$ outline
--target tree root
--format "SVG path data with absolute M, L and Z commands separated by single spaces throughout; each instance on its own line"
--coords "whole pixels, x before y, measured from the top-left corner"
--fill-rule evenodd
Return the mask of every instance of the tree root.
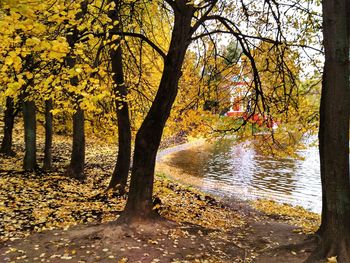
M 145 214 L 141 214 L 134 212 L 123 211 L 119 218 L 117 219 L 116 223 L 121 225 L 123 224 L 127 224 L 127 225 L 143 223 L 148 222 L 159 222 L 164 220 L 156 211 L 152 210 L 151 212 L 146 215 Z
M 341 239 L 337 237 L 334 237 L 330 238 L 323 238 L 317 247 L 314 251 L 305 262 L 306 263 L 311 263 L 324 262 L 328 258 L 332 257 L 336 257 L 338 263 L 349 263 L 350 261 L 350 237 L 345 237 Z
M 112 191 L 113 192 L 113 196 L 116 197 L 121 197 L 125 195 L 126 195 L 126 186 L 124 185 L 120 185 L 122 184 L 117 183 L 116 186 L 108 186 L 106 190 L 105 189 L 106 194 L 108 191 Z
M 77 173 L 71 165 L 69 165 L 66 170 L 66 173 L 65 174 L 69 177 L 77 180 L 83 183 L 87 178 L 85 174 L 84 173 L 84 172 Z

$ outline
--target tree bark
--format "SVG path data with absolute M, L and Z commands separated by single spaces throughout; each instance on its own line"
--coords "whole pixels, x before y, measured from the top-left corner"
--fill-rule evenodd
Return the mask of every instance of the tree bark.
M 84 174 L 85 156 L 85 143 L 84 120 L 85 122 L 84 111 L 80 107 L 79 102 L 82 96 L 75 94 L 77 98 L 76 101 L 76 111 L 73 116 L 73 142 L 70 165 L 67 168 L 67 175 L 71 177 L 82 181 L 86 179 L 86 175 Z M 66 37 L 69 45 L 73 52 L 73 50 L 75 45 L 79 39 L 79 35 L 80 33 L 78 27 L 74 26 L 71 31 Z M 89 2 L 85 0 L 81 2 L 81 12 L 77 13 L 75 17 L 78 20 L 83 18 L 88 10 L 88 6 Z M 70 52 L 65 59 L 68 68 L 74 68 L 76 64 L 76 57 Z M 73 86 L 79 86 L 79 80 L 78 76 L 74 76 L 70 78 L 70 84 Z
M 85 140 L 84 123 L 85 119 L 84 116 L 84 112 L 79 106 L 73 116 L 73 143 L 70 164 L 67 169 L 67 174 L 71 177 L 82 181 L 86 179 L 84 172 L 85 156 Z
M 151 218 L 154 214 L 152 210 L 152 198 L 156 155 L 159 147 L 164 127 L 169 115 L 178 91 L 178 82 L 181 75 L 181 69 L 186 51 L 189 44 L 191 32 L 191 22 L 193 6 L 188 4 L 186 0 L 176 1 L 176 8 L 174 8 L 175 17 L 173 31 L 168 53 L 165 59 L 162 77 L 156 96 L 147 115 L 144 120 L 136 136 L 130 187 L 127 204 L 124 212 L 120 220 L 126 221 Z
M 116 109 L 118 129 L 118 152 L 117 161 L 109 185 L 107 189 L 116 189 L 120 194 L 124 194 L 127 182 L 131 159 L 131 127 L 129 115 L 129 110 L 127 101 L 125 100 L 128 93 L 127 86 L 125 85 L 124 78 L 122 55 L 122 49 L 120 45 L 120 40 L 115 43 L 118 47 L 116 50 L 112 48 L 110 51 L 110 55 L 113 75 L 113 81 L 115 85 L 114 92 L 116 96 Z M 115 1 L 116 7 L 114 11 L 109 15 L 112 20 L 112 22 L 120 20 L 119 15 L 120 5 L 119 1 Z M 120 27 L 118 23 L 118 30 Z
M 44 158 L 43 169 L 46 171 L 50 171 L 52 168 L 52 147 L 53 127 L 53 117 L 51 112 L 52 108 L 53 110 L 52 99 L 50 99 L 45 101 L 45 139 Z
M 36 169 L 37 169 L 36 154 L 36 109 L 35 102 L 33 101 L 24 101 L 23 104 L 24 129 L 25 137 L 25 154 L 24 158 L 23 167 L 25 171 L 32 171 Z
M 323 0 L 323 29 L 325 53 L 325 61 L 323 77 L 320 111 L 320 123 L 319 134 L 321 173 L 324 206 L 322 212 L 322 223 L 320 231 L 321 237 L 321 241 L 318 247 L 308 260 L 308 262 L 313 262 L 333 256 L 337 256 L 337 260 L 342 263 L 350 262 L 350 192 L 349 169 L 349 121 L 350 113 L 349 60 L 349 1 L 345 0 Z
M 8 156 L 13 156 L 16 154 L 15 153 L 12 149 L 12 145 L 13 141 L 12 138 L 14 123 L 15 115 L 15 111 L 13 98 L 7 97 L 6 100 L 6 108 L 4 114 L 4 134 L 1 145 L 0 152 Z
M 113 76 L 114 82 L 117 86 L 115 89 L 116 99 L 116 109 L 118 125 L 118 153 L 116 165 L 114 170 L 112 176 L 111 180 L 109 184 L 108 189 L 114 188 L 119 191 L 120 194 L 124 194 L 128 176 L 130 166 L 131 156 L 131 126 L 129 116 L 129 111 L 128 104 L 125 100 L 128 92 L 124 80 L 122 64 L 122 50 L 120 46 L 119 46 L 116 51 L 112 51 L 111 54 Z

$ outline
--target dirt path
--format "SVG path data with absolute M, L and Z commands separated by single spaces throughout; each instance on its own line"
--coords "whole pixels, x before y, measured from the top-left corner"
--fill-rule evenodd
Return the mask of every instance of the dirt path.
M 295 232 L 296 228 L 285 223 L 278 222 L 274 219 L 256 211 L 242 202 L 238 202 L 226 208 L 246 221 L 237 227 L 231 227 L 224 230 L 187 223 L 181 223 L 163 219 L 158 221 L 142 222 L 129 226 L 116 224 L 112 222 L 99 224 L 81 225 L 65 230 L 54 230 L 34 234 L 25 239 L 6 242 L 0 249 L 0 262 L 113 262 L 140 262 L 144 263 L 153 262 L 259 262 L 263 263 L 278 262 L 292 263 L 297 262 L 303 262 L 315 246 L 313 242 L 302 246 L 293 246 L 304 242 L 307 236 Z M 216 206 L 222 208 L 223 204 L 217 202 Z

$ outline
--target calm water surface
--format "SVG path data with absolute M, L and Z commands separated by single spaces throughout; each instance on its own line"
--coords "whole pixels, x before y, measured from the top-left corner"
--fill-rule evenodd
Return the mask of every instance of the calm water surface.
M 299 152 L 303 159 L 296 159 L 290 158 L 278 159 L 260 154 L 247 144 L 237 144 L 232 141 L 227 140 L 223 140 L 214 144 L 202 146 L 176 152 L 168 159 L 167 164 L 179 168 L 184 172 L 200 178 L 201 183 L 200 187 L 209 192 L 226 197 L 238 197 L 244 199 L 266 198 L 294 205 L 300 205 L 312 211 L 317 212 L 321 212 L 321 188 L 318 151 L 317 147 L 309 147 L 305 150 Z

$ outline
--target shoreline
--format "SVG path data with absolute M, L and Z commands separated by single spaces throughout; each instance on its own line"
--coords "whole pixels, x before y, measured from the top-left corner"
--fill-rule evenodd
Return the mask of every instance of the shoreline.
M 169 155 L 179 151 L 188 149 L 193 147 L 197 147 L 202 145 L 207 141 L 203 138 L 197 138 L 199 139 L 194 139 L 186 142 L 175 145 L 159 150 L 157 154 L 156 160 L 157 162 L 161 162 L 165 160 L 162 160 L 167 157 Z

